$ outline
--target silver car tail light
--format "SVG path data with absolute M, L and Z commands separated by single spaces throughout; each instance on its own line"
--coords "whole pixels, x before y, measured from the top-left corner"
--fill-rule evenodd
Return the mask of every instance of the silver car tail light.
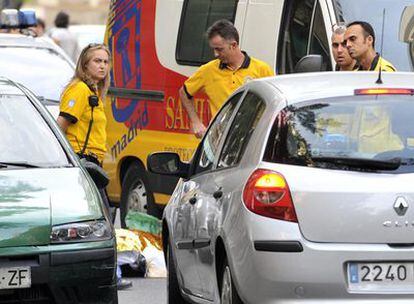
M 254 213 L 264 216 L 277 219 L 294 222 L 298 222 L 288 185 L 283 175 L 274 171 L 262 169 L 257 169 L 252 173 L 245 186 L 243 193 L 243 201 L 247 208 Z

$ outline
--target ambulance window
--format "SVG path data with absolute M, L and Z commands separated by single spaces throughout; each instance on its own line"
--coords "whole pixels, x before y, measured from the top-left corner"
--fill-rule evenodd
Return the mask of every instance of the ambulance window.
M 177 43 L 176 56 L 177 63 L 184 65 L 198 66 L 207 62 L 214 58 L 213 53 L 208 44 L 208 42 L 205 36 L 206 30 L 216 21 L 220 19 L 227 19 L 234 22 L 238 0 L 185 0 L 183 6 Z
M 308 41 L 313 9 L 315 0 L 293 0 L 291 1 L 285 1 L 284 16 L 280 30 L 280 35 L 281 39 L 279 42 L 278 63 L 278 67 L 277 71 L 282 74 L 287 73 L 292 73 L 296 64 L 301 58 L 307 54 Z
M 330 57 L 330 52 L 328 39 L 321 9 L 319 1 L 316 6 L 316 9 L 313 21 L 313 25 L 311 38 L 310 45 L 310 50 L 309 54 L 318 54 L 322 55 L 323 59 L 325 65 L 324 70 L 332 70 L 331 66 Z

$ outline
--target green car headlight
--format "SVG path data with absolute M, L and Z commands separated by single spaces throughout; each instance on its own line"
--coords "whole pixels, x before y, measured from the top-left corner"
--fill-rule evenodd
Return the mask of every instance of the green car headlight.
M 61 225 L 55 226 L 52 227 L 52 231 L 50 237 L 52 243 L 80 242 L 87 241 L 100 241 L 110 239 L 113 235 L 112 230 L 110 225 L 107 221 L 103 220 L 95 220 L 97 221 L 80 222 Z

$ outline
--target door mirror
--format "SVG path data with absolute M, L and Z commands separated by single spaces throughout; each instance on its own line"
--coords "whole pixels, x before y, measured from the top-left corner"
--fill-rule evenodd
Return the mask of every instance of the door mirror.
M 319 72 L 324 70 L 324 68 L 323 59 L 321 55 L 312 54 L 303 57 L 299 60 L 295 66 L 295 70 L 294 68 L 295 73 L 314 72 Z
M 87 171 L 91 177 L 98 189 L 103 189 L 107 186 L 109 182 L 109 178 L 107 174 L 101 167 L 94 163 L 87 160 L 83 158 L 79 160 L 82 165 Z
M 412 6 L 406 6 L 401 16 L 399 32 L 399 40 L 403 42 L 411 43 L 414 42 L 414 5 L 410 5 Z
M 148 156 L 147 161 L 147 166 L 149 171 L 153 173 L 165 175 L 171 175 L 185 178 L 188 177 L 189 171 L 189 164 L 181 161 L 178 154 L 170 152 L 156 152 L 158 153 L 153 153 Z

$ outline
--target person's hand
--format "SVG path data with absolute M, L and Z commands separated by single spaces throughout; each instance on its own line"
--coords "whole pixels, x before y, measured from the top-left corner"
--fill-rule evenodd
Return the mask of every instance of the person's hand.
M 192 127 L 194 133 L 197 138 L 202 138 L 206 131 L 206 127 L 200 122 L 196 122 L 198 123 L 194 123 Z

